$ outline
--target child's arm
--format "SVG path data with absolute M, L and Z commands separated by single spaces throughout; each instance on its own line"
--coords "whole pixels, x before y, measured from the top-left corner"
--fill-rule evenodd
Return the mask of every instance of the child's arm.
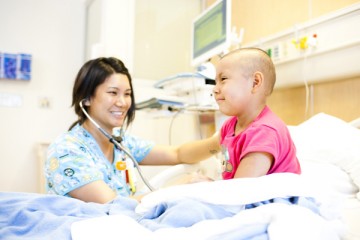
M 274 160 L 272 155 L 268 153 L 262 152 L 253 152 L 255 153 L 250 153 L 248 154 L 242 159 L 234 176 L 234 178 L 249 177 L 257 177 L 262 176 L 267 174 L 270 169 L 272 165 Z

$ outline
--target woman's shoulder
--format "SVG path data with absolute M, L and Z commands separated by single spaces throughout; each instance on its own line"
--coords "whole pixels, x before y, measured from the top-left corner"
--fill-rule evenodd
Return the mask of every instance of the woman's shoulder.
M 123 141 L 124 145 L 128 147 L 129 148 L 139 147 L 143 147 L 145 145 L 154 145 L 154 142 L 150 140 L 147 140 L 135 135 L 133 135 L 129 133 L 125 133 L 123 137 Z
M 58 135 L 54 140 L 49 146 L 49 148 L 56 147 L 60 147 L 62 146 L 67 147 L 71 145 L 81 145 L 85 143 L 86 142 L 86 138 L 90 138 L 90 134 L 86 132 L 87 131 L 80 126 L 81 125 L 76 125 L 71 129 Z
M 87 134 L 81 130 L 82 129 L 77 127 L 61 134 L 51 143 L 47 149 L 47 158 L 49 159 L 54 158 L 58 158 L 66 156 L 70 157 L 72 156 L 89 155 L 97 154 L 98 151 L 100 151 L 95 140 L 93 140 L 92 136 Z
M 124 146 L 130 150 L 130 151 L 136 159 L 142 159 L 152 150 L 156 143 L 150 140 L 146 140 L 141 138 L 140 137 L 129 134 L 125 134 L 123 140 L 124 138 L 123 142 Z

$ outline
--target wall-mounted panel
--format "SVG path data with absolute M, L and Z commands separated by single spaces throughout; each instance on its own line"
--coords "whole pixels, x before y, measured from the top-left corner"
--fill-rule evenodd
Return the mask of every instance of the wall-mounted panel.
M 324 81 L 342 79 L 351 77 L 360 76 L 360 32 L 357 27 L 360 26 L 360 2 L 305 23 L 297 25 L 290 29 L 246 45 L 246 47 L 259 47 L 269 52 L 272 57 L 277 69 L 277 79 L 276 88 L 302 85 L 304 82 L 313 83 Z

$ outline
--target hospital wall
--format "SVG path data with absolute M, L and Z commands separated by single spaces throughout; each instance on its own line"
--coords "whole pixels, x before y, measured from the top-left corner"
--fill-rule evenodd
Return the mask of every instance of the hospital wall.
M 330 74 L 329 79 L 321 79 L 317 82 L 308 82 L 308 91 L 304 85 L 276 89 L 268 101 L 270 106 L 287 124 L 298 124 L 321 111 L 338 117 L 346 121 L 350 121 L 360 117 L 360 97 L 358 93 L 360 90 L 360 75 L 351 75 L 335 78 L 331 76 L 331 68 L 326 69 Z M 237 26 L 241 26 L 250 31 L 245 30 L 244 43 L 245 44 L 287 29 L 292 28 L 301 23 L 307 22 L 359 2 L 355 0 L 349 0 L 339 1 L 333 0 L 329 1 L 323 0 L 299 1 L 283 1 L 279 0 L 267 1 L 233 0 L 233 12 L 237 12 L 234 16 L 233 21 Z M 342 61 L 347 58 L 345 56 L 337 58 L 339 69 L 344 64 L 350 64 Z M 358 31 L 356 26 L 348 26 L 349 30 Z M 310 75 L 314 73 L 304 70 L 304 75 Z M 337 34 L 335 28 L 333 35 Z M 302 67 L 301 62 L 298 67 Z
M 276 88 L 268 102 L 269 106 L 288 124 L 294 125 L 300 123 L 319 112 L 324 112 L 338 117 L 346 121 L 350 121 L 360 117 L 360 97 L 358 93 L 360 90 L 360 78 L 359 73 L 351 75 L 345 73 L 343 77 L 332 77 L 331 72 L 335 69 L 327 68 L 325 70 L 329 76 L 327 79 L 319 79 L 319 81 L 307 82 L 307 86 L 300 84 L 286 87 Z M 232 23 L 237 29 L 244 28 L 244 33 L 242 45 L 246 45 L 266 38 L 277 34 L 289 29 L 294 29 L 294 36 L 296 27 L 301 24 L 311 21 L 341 9 L 360 2 L 356 0 L 346 0 L 342 1 L 332 0 L 289 1 L 277 0 L 268 1 L 264 0 L 253 1 L 251 0 L 232 0 Z M 337 56 L 338 68 L 350 63 L 344 62 L 345 56 Z M 307 71 L 305 67 L 301 73 L 310 76 L 314 74 L 312 71 Z M 349 31 L 353 30 L 358 32 L 356 26 L 348 25 Z M 300 61 L 297 67 L 303 69 L 303 63 Z M 291 76 L 287 79 L 290 83 L 293 77 L 299 76 Z M 210 4 L 215 1 L 208 0 L 207 3 Z M 334 28 L 334 36 L 338 34 Z
M 18 0 L 11 1 L 0 0 L 0 51 L 10 53 L 32 53 L 32 64 L 31 79 L 27 81 L 6 79 L 0 79 L 0 96 L 1 100 L 0 109 L 0 191 L 16 191 L 35 192 L 39 191 L 39 184 L 40 168 L 37 157 L 37 143 L 48 142 L 65 130 L 76 118 L 71 107 L 71 94 L 74 77 L 84 60 L 84 42 L 85 10 L 83 1 L 64 0 L 60 1 L 34 0 L 30 1 Z
M 0 176 L 0 191 L 11 191 L 40 192 L 44 187 L 41 183 L 42 166 L 39 162 L 39 154 L 43 157 L 47 144 L 53 141 L 56 136 L 66 131 L 76 118 L 71 105 L 72 86 L 77 72 L 88 56 L 89 51 L 88 27 L 96 29 L 96 25 L 87 26 L 87 3 L 98 1 L 74 0 L 50 1 L 46 0 L 0 0 L 0 51 L 11 53 L 23 52 L 32 54 L 32 75 L 30 81 L 0 79 L 0 168 L 3 172 Z M 175 21 L 177 32 L 185 39 L 190 39 L 190 31 L 185 27 L 200 10 L 200 1 L 186 0 L 173 0 L 177 5 L 163 4 L 157 8 L 152 5 L 148 8 L 148 13 L 141 12 L 141 17 L 147 14 L 148 18 L 141 21 L 137 35 L 143 39 L 134 42 L 139 45 L 134 55 L 149 60 L 139 64 L 147 64 L 146 68 L 137 68 L 138 74 L 133 74 L 137 97 L 151 96 L 151 89 L 155 80 L 180 71 L 189 70 L 184 68 L 184 61 L 179 65 L 174 57 L 172 68 L 160 64 L 163 60 L 161 50 L 168 53 L 175 45 L 168 45 L 169 38 L 165 38 L 167 31 L 174 31 L 168 25 Z M 146 112 L 138 112 L 134 123 L 129 131 L 141 137 L 149 139 L 161 144 L 176 144 L 192 139 L 199 138 L 198 123 L 197 118 L 192 115 L 162 116 L 155 116 Z M 113 31 L 113 35 L 103 35 L 101 30 L 95 38 L 102 40 L 112 38 L 129 42 L 134 31 L 128 28 L 120 28 L 118 23 L 111 21 L 106 24 L 108 34 Z M 118 56 L 126 52 L 128 56 L 120 58 L 125 60 L 132 73 L 133 69 L 132 55 L 128 53 L 134 51 L 120 41 L 117 46 L 111 45 L 112 51 L 106 54 Z M 121 23 L 134 27 L 133 18 L 135 14 L 130 12 L 126 14 L 116 14 L 122 18 Z M 124 8 L 117 11 L 126 11 L 132 0 L 103 0 L 108 4 L 114 4 L 124 3 Z M 173 51 L 176 57 L 181 53 L 189 54 L 190 41 Z M 140 9 L 146 8 L 148 1 L 138 0 L 137 4 L 142 4 Z M 157 61 L 152 61 L 149 55 L 158 56 Z M 175 9 L 182 10 L 169 15 Z M 192 7 L 186 12 L 186 6 Z M 157 51 L 149 53 L 146 51 L 152 50 Z M 161 35 L 155 32 L 161 30 Z M 186 60 L 186 55 L 180 57 Z M 151 24 L 148 17 L 152 18 Z M 163 1 L 155 1 L 159 4 Z M 166 20 L 167 16 L 171 21 Z M 177 39 L 182 42 L 181 38 Z

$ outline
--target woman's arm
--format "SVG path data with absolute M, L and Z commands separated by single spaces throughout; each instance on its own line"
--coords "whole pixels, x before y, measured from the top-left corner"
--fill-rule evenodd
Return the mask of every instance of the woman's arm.
M 102 180 L 98 180 L 93 182 L 92 182 L 85 185 L 69 192 L 69 195 L 74 198 L 87 202 L 106 203 L 112 200 L 116 197 L 116 193 L 103 181 Z
M 208 158 L 220 151 L 220 141 L 219 134 L 215 133 L 212 137 L 206 139 L 188 142 L 179 146 L 165 146 L 155 145 L 153 148 L 140 164 L 144 165 L 173 165 L 183 163 L 195 163 Z

